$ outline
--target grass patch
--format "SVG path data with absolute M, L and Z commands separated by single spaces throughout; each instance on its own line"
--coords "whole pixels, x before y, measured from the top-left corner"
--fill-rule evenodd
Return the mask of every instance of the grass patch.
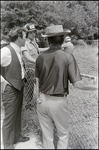
M 95 92 L 89 91 L 83 91 L 76 89 L 73 88 L 71 84 L 70 87 L 70 93 L 68 97 L 68 108 L 71 114 L 70 129 L 69 142 L 69 146 L 74 149 L 97 149 L 98 145 L 98 135 L 97 130 L 98 132 L 98 125 L 97 127 L 98 121 L 98 95 L 96 90 Z M 97 76 L 98 76 L 98 54 L 97 56 L 98 51 L 98 47 L 96 46 L 84 45 L 86 46 L 75 46 L 74 53 L 73 53 L 76 60 L 80 69 L 80 72 L 86 74 Z M 41 129 L 39 123 L 37 114 L 36 109 L 36 101 L 35 94 L 34 92 L 34 96 L 30 103 L 31 105 L 31 109 L 26 109 L 26 107 L 27 103 L 25 99 L 23 104 L 22 123 L 22 127 L 23 133 L 31 132 L 32 131 L 38 135 L 38 136 L 42 137 Z M 58 140 L 56 132 L 55 133 L 55 143 L 57 143 L 57 139 Z M 85 79 L 86 81 L 90 79 Z M 34 106 L 35 103 L 35 108 Z

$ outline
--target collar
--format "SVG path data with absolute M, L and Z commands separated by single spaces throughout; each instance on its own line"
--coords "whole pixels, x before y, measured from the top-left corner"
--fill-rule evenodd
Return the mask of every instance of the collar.
M 10 44 L 18 54 L 19 53 L 21 52 L 21 48 L 19 46 L 12 42 L 10 42 Z
M 61 45 L 51 45 L 49 49 L 43 53 L 48 53 L 58 51 L 56 50 L 61 50 Z
M 31 42 L 34 43 L 35 41 L 35 39 L 31 40 L 28 38 L 27 39 L 27 40 L 30 44 Z

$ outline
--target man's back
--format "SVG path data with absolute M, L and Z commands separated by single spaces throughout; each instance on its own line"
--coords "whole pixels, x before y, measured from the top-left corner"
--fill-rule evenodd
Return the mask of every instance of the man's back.
M 73 57 L 70 53 L 66 53 L 63 51 L 58 47 L 55 48 L 51 48 L 47 51 L 38 56 L 36 66 L 36 74 L 40 79 L 40 91 L 44 93 L 52 95 L 53 94 L 62 94 L 65 92 L 67 92 L 68 95 L 68 79 L 70 79 L 72 83 L 72 79 L 69 75 L 68 72 L 68 67 L 70 63 L 72 67 L 73 61 L 74 63 L 74 59 Z M 72 70 L 69 70 L 69 72 L 72 72 Z M 39 72 L 40 76 L 37 75 Z M 75 71 L 74 74 L 75 76 Z M 39 63 L 39 67 L 38 65 Z

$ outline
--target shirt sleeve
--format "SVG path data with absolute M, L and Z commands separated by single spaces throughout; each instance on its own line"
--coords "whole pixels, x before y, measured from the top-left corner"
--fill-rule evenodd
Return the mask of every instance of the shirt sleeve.
M 28 52 L 29 50 L 29 44 L 27 40 L 25 43 L 25 47 L 27 50 Z
M 24 53 L 22 52 L 27 51 L 27 47 L 26 46 L 22 46 L 24 47 L 21 47 L 21 52 Z
M 3 67 L 8 66 L 11 62 L 12 56 L 11 58 L 11 53 L 9 49 L 10 48 L 4 47 L 1 49 L 1 66 Z
M 69 59 L 68 70 L 68 76 L 71 83 L 74 83 L 82 79 L 80 75 L 80 71 L 77 63 L 73 55 L 71 54 Z

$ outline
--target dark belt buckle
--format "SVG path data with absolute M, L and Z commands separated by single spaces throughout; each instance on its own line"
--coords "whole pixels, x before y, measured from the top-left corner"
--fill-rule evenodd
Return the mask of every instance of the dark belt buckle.
M 50 96 L 60 97 L 64 97 L 64 94 L 53 94 Z

